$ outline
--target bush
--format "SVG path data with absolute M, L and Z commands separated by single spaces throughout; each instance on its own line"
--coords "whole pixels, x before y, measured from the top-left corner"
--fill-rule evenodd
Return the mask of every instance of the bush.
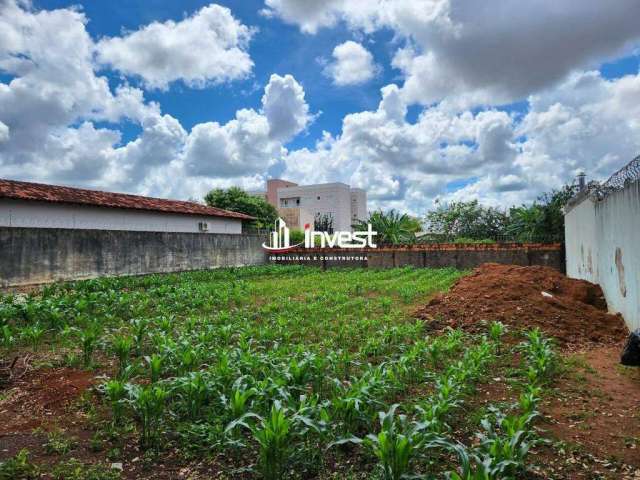
M 296 228 L 290 230 L 290 244 L 294 245 L 300 243 L 304 242 L 304 230 Z

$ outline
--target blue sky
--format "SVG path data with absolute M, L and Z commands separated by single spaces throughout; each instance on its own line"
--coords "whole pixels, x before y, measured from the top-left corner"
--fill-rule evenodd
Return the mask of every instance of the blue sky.
M 0 10 L 0 26 L 8 33 L 0 52 L 0 132 L 0 176 L 182 198 L 198 198 L 215 186 L 259 187 L 267 177 L 278 175 L 303 183 L 341 181 L 368 189 L 371 208 L 400 208 L 419 215 L 438 201 L 476 200 L 503 206 L 532 200 L 546 189 L 560 187 L 583 169 L 593 178 L 604 178 L 640 152 L 638 111 L 633 105 L 640 99 L 639 50 L 638 1 L 622 0 L 604 11 L 597 0 L 561 3 L 550 9 L 551 0 L 533 0 L 524 6 L 514 0 L 479 8 L 470 0 L 408 0 L 404 2 L 312 2 L 288 0 L 216 1 L 111 0 L 105 1 L 9 0 Z
M 248 50 L 255 63 L 252 76 L 245 80 L 203 89 L 192 89 L 176 83 L 166 92 L 158 91 L 147 93 L 146 97 L 161 104 L 164 111 L 179 119 L 185 128 L 190 128 L 195 124 L 212 120 L 226 122 L 233 118 L 237 109 L 260 106 L 263 89 L 271 74 L 292 74 L 303 86 L 312 112 L 322 112 L 308 129 L 308 133 L 295 138 L 290 145 L 295 148 L 313 145 L 324 129 L 336 135 L 340 132 L 342 118 L 349 113 L 376 108 L 379 101 L 379 88 L 399 78 L 400 72 L 391 67 L 393 33 L 388 30 L 374 33 L 367 38 L 366 46 L 372 52 L 382 68 L 380 75 L 363 85 L 336 88 L 322 72 L 323 67 L 317 59 L 329 57 L 335 45 L 354 38 L 354 34 L 343 26 L 321 31 L 314 35 L 302 34 L 296 26 L 265 18 L 257 12 L 264 6 L 261 1 L 244 0 L 215 2 L 229 8 L 243 24 L 258 28 Z M 35 5 L 48 9 L 61 8 L 80 5 L 90 20 L 86 28 L 96 40 L 104 36 L 117 36 L 124 30 L 135 30 L 153 21 L 180 20 L 212 2 L 206 1 L 114 0 L 109 2 L 85 1 L 36 1 Z M 132 129 L 123 141 L 130 140 L 139 130 Z M 117 80 L 119 74 L 106 70 L 104 74 Z M 131 84 L 141 83 L 132 78 Z

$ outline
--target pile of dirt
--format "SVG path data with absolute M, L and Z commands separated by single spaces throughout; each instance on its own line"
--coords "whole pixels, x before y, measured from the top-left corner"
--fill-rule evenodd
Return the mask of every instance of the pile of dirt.
M 609 344 L 625 338 L 628 332 L 620 314 L 609 314 L 602 291 L 598 286 L 583 280 L 570 279 L 552 268 L 540 266 L 525 267 L 488 263 L 477 268 L 469 275 L 461 278 L 448 293 L 433 298 L 427 305 L 416 312 L 417 317 L 430 320 L 432 328 L 442 328 L 448 326 L 474 331 L 487 329 L 483 322 L 499 321 L 516 328 L 529 328 L 538 327 L 547 334 L 555 337 L 562 346 L 587 346 L 591 344 Z

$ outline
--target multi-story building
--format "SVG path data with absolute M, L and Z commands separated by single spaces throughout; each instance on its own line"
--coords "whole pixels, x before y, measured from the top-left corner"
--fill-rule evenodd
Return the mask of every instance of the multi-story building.
M 313 225 L 317 216 L 329 216 L 333 221 L 334 230 L 349 231 L 356 220 L 365 220 L 367 216 L 367 196 L 365 190 L 351 187 L 343 183 L 331 183 L 311 185 L 300 185 L 279 179 L 272 179 L 267 181 L 267 190 L 250 192 L 251 194 L 263 197 L 278 209 L 280 216 L 290 228 L 304 228 L 305 223 Z

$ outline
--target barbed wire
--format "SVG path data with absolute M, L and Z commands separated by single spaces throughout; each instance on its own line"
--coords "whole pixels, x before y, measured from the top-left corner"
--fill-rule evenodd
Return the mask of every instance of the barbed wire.
M 640 156 L 637 156 L 625 166 L 610 176 L 608 180 L 603 183 L 603 188 L 606 190 L 610 189 L 613 190 L 618 190 L 624 188 L 627 184 L 640 178 Z
M 594 181 L 590 182 L 586 187 L 586 191 L 578 192 L 576 196 L 570 202 L 570 204 L 576 203 L 580 198 L 584 198 L 585 194 L 597 200 L 602 200 L 612 193 L 620 190 L 624 188 L 630 183 L 640 179 L 640 154 L 623 167 L 614 173 L 605 181 L 601 183 Z

